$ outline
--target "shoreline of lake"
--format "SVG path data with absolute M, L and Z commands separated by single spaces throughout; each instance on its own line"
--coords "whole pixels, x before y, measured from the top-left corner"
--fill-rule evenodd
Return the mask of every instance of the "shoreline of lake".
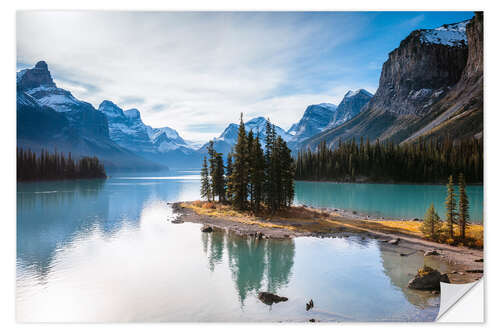
M 447 186 L 447 181 L 441 182 L 401 182 L 391 181 L 393 182 L 385 181 L 375 181 L 371 180 L 361 181 L 346 181 L 324 180 L 309 180 L 295 179 L 295 182 L 300 182 L 321 183 L 321 182 L 326 183 L 351 184 L 371 184 L 394 185 L 426 185 Z M 467 186 L 484 186 L 484 182 L 482 183 L 467 183 Z M 459 186 L 456 183 L 455 186 Z
M 447 273 L 451 283 L 457 284 L 475 282 L 483 276 L 483 250 L 438 243 L 423 239 L 415 235 L 411 235 L 386 228 L 373 227 L 359 216 L 337 209 L 319 209 L 308 207 L 292 207 L 306 209 L 312 213 L 317 219 L 288 217 L 266 218 L 247 218 L 239 216 L 216 216 L 198 211 L 189 206 L 193 202 L 172 202 L 172 208 L 177 217 L 172 223 L 182 223 L 187 222 L 201 224 L 203 228 L 208 227 L 236 233 L 241 236 L 263 239 L 289 239 L 299 237 L 310 237 L 325 238 L 330 237 L 347 238 L 355 235 L 360 237 L 376 239 L 382 248 L 399 253 L 402 258 L 416 253 L 436 250 L 438 254 L 434 256 L 448 263 L 452 269 Z

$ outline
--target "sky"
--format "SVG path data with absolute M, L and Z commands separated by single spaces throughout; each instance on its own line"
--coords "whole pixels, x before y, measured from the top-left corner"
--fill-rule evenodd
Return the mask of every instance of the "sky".
M 323 103 L 339 103 L 348 91 L 363 88 L 375 94 L 383 64 L 390 53 L 412 30 L 435 28 L 444 24 L 462 21 L 473 17 L 473 12 L 140 12 L 88 11 L 18 11 L 16 20 L 17 38 L 17 70 L 33 67 L 38 60 L 46 61 L 57 86 L 71 91 L 76 98 L 89 102 L 97 108 L 103 100 L 111 100 L 123 109 L 138 108 L 145 124 L 156 128 L 166 126 L 176 129 L 184 139 L 202 142 L 218 136 L 229 123 L 238 121 L 241 112 L 245 121 L 258 116 L 269 117 L 272 122 L 286 130 L 300 118 L 308 105 Z

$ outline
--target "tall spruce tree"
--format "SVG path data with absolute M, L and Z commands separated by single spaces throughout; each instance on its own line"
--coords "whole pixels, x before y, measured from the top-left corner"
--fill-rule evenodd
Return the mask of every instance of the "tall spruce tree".
M 211 200 L 213 201 L 215 200 L 215 196 L 217 192 L 217 185 L 215 181 L 216 165 L 217 161 L 216 160 L 216 152 L 214 148 L 214 143 L 212 139 L 208 144 L 207 148 L 209 159 L 208 157 L 209 167 L 209 173 L 211 181 L 210 183 L 211 189 L 210 188 Z
M 252 192 L 253 204 L 252 208 L 255 213 L 259 213 L 263 195 L 263 185 L 265 177 L 265 165 L 264 154 L 260 142 L 259 135 L 254 140 L 250 152 L 251 157 L 252 155 L 251 164 L 250 180 Z
M 236 209 L 245 209 L 247 205 L 248 187 L 248 152 L 247 137 L 243 120 L 243 114 L 241 114 L 237 142 L 234 148 L 234 155 L 232 181 L 234 191 L 233 204 Z
M 230 204 L 233 202 L 234 191 L 232 175 L 233 173 L 232 152 L 233 151 L 229 152 L 227 156 L 226 171 L 226 178 L 225 176 L 226 182 L 226 198 Z
M 209 174 L 206 156 L 204 156 L 203 161 L 201 172 L 201 184 L 200 193 L 202 198 L 205 198 L 210 201 L 211 199 L 211 187 L 210 183 Z
M 221 153 L 216 152 L 215 155 L 215 159 L 216 161 L 215 166 L 214 179 L 216 194 L 220 203 L 225 201 L 226 193 L 226 187 L 224 173 L 224 168 L 223 157 Z
M 449 180 L 447 186 L 447 195 L 445 203 L 446 209 L 446 219 L 448 231 L 449 238 L 452 239 L 454 238 L 453 228 L 456 221 L 456 199 L 454 191 L 453 175 L 449 175 Z
M 459 194 L 458 217 L 458 223 L 460 227 L 460 238 L 464 241 L 466 234 L 466 229 L 469 222 L 469 202 L 468 197 L 466 193 L 466 186 L 464 174 L 460 172 L 459 179 Z

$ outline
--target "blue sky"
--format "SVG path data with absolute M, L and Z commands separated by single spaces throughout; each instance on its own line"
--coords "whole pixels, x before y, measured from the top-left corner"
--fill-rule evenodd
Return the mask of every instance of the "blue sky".
M 308 13 L 286 12 L 214 12 L 208 13 L 186 12 L 104 12 L 93 11 L 70 12 L 31 11 L 17 13 L 17 69 L 31 67 L 39 60 L 45 60 L 58 86 L 71 90 L 77 98 L 90 102 L 96 107 L 105 99 L 112 100 L 124 109 L 135 108 L 140 110 L 144 122 L 154 127 L 168 126 L 177 129 L 185 139 L 203 141 L 218 135 L 229 122 L 237 122 L 241 111 L 247 119 L 257 116 L 270 117 L 273 122 L 286 129 L 299 119 L 308 105 L 326 102 L 338 104 L 347 90 L 364 88 L 375 94 L 382 66 L 390 52 L 413 30 L 435 28 L 443 24 L 459 22 L 472 17 L 473 12 L 318 12 Z

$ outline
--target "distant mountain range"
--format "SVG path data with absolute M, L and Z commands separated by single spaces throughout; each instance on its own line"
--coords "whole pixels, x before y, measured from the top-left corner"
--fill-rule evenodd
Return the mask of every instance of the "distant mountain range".
M 389 54 L 389 59 L 384 63 L 377 92 L 373 95 L 364 89 L 347 92 L 338 106 L 330 103 L 309 105 L 300 120 L 287 131 L 275 125 L 276 131 L 295 152 L 304 149 L 315 149 L 323 140 L 331 147 L 339 140 L 359 139 L 363 137 L 373 140 L 389 140 L 397 142 L 411 142 L 419 138 L 442 138 L 449 135 L 454 138 L 481 137 L 483 128 L 483 23 L 482 14 L 477 14 L 472 20 L 443 26 L 435 29 L 416 30 L 401 42 L 400 46 Z M 17 74 L 17 145 L 37 151 L 42 149 L 70 151 L 75 155 L 97 155 L 108 169 L 129 169 L 198 168 L 207 145 L 195 145 L 181 137 L 176 130 L 169 127 L 154 128 L 143 123 L 139 109 L 124 110 L 110 100 L 104 100 L 96 110 L 90 103 L 76 99 L 70 92 L 56 86 L 45 62 L 40 60 L 34 68 L 21 70 Z M 218 137 L 213 139 L 216 151 L 227 154 L 236 142 L 238 134 L 238 125 L 231 122 Z M 245 129 L 265 139 L 266 118 L 258 117 L 245 122 Z

